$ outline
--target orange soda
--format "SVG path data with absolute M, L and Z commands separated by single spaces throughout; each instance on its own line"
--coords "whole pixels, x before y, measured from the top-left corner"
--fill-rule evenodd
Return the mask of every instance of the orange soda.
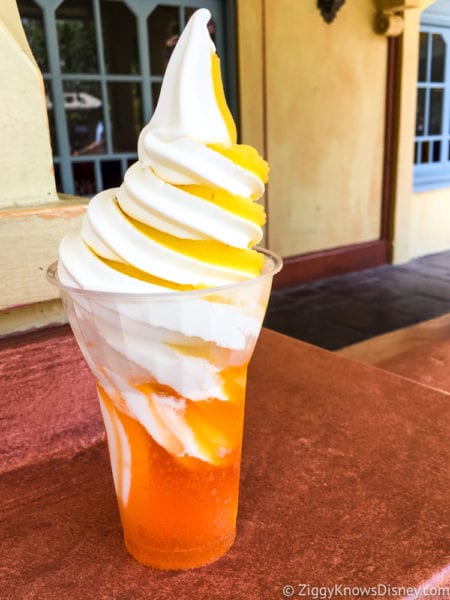
M 224 554 L 231 546 L 235 538 L 237 513 L 247 364 L 240 367 L 232 367 L 222 372 L 228 400 L 210 399 L 203 401 L 193 401 L 178 397 L 184 408 L 184 420 L 193 432 L 198 445 L 209 459 L 208 461 L 184 455 L 173 455 L 155 441 L 142 424 L 118 408 L 122 403 L 115 398 L 115 403 L 99 385 L 100 400 L 116 430 L 112 435 L 117 436 L 117 422 L 128 441 L 129 456 L 121 456 L 121 445 L 116 449 L 118 470 L 116 477 L 129 477 L 129 492 L 125 501 L 117 494 L 126 547 L 133 557 L 144 564 L 161 569 L 186 569 L 209 563 Z M 153 382 L 134 386 L 141 392 L 146 394 L 149 402 L 157 401 L 151 397 L 156 393 L 177 396 L 173 389 Z M 107 432 L 111 452 L 111 432 Z M 130 472 L 124 475 L 125 468 Z

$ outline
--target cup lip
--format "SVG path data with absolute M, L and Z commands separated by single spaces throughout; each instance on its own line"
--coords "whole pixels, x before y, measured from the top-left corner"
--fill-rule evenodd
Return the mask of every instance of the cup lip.
M 57 270 L 59 261 L 57 260 L 50 264 L 46 273 L 46 277 L 48 282 L 62 291 L 70 295 L 75 295 L 97 300 L 110 300 L 113 298 L 129 301 L 158 300 L 174 300 L 181 297 L 185 298 L 203 296 L 221 292 L 228 292 L 234 289 L 251 286 L 276 275 L 281 269 L 283 265 L 283 261 L 281 257 L 275 253 L 267 249 L 260 247 L 254 247 L 255 250 L 264 255 L 265 259 L 264 272 L 258 276 L 240 281 L 213 287 L 182 291 L 153 292 L 131 292 L 105 291 L 81 288 L 65 285 L 59 280 Z

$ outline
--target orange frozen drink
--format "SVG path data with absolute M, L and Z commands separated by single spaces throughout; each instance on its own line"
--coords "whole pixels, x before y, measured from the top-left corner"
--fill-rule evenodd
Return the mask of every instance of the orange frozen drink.
M 186 422 L 196 434 L 210 456 L 211 462 L 187 456 L 174 456 L 155 442 L 142 425 L 119 410 L 104 391 L 99 388 L 109 440 L 113 435 L 115 447 L 120 447 L 119 435 L 116 428 L 121 426 L 130 444 L 130 484 L 129 495 L 126 502 L 119 501 L 119 505 L 127 549 L 142 563 L 163 568 L 186 568 L 204 564 L 223 554 L 232 544 L 235 536 L 239 480 L 242 432 L 244 412 L 245 366 L 240 377 L 242 385 L 233 384 L 234 392 L 227 402 L 216 400 L 196 402 L 186 401 L 184 418 Z M 143 390 L 151 402 L 152 386 L 147 384 Z
M 182 569 L 202 565 L 220 557 L 231 545 L 235 537 L 247 367 L 259 334 L 270 293 L 272 277 L 281 267 L 281 260 L 269 251 L 253 247 L 260 241 L 265 217 L 263 206 L 255 202 L 262 196 L 268 173 L 267 163 L 249 146 L 237 144 L 235 126 L 224 97 L 218 59 L 208 32 L 209 12 L 202 8 L 190 19 L 169 61 L 155 114 L 140 134 L 138 145 L 139 160 L 127 169 L 121 187 L 102 191 L 90 200 L 81 231 L 69 234 L 61 243 L 58 263 L 49 268 L 49 281 L 59 286 L 72 329 L 97 382 L 126 547 L 137 560 L 160 569 Z

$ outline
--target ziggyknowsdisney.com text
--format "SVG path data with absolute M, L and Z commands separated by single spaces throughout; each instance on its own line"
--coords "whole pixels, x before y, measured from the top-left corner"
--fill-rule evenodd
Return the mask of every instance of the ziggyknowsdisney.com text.
M 441 587 L 437 586 L 422 587 L 416 586 L 397 586 L 381 583 L 369 586 L 356 586 L 340 584 L 336 584 L 331 586 L 316 586 L 309 584 L 301 583 L 296 585 L 288 584 L 284 585 L 282 589 L 282 593 L 285 598 L 307 597 L 316 600 L 329 600 L 340 597 L 359 598 L 369 597 L 380 598 L 393 598 L 397 597 L 417 600 L 419 597 L 424 598 L 428 597 L 433 598 L 438 597 L 444 599 L 450 598 L 450 586 Z

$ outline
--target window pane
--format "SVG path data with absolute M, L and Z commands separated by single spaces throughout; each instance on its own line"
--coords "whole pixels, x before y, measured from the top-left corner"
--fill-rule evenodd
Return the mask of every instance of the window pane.
M 62 186 L 60 165 L 58 164 L 54 164 L 54 174 L 57 192 L 62 193 L 63 191 Z
M 99 82 L 81 82 L 76 80 L 64 82 L 64 101 L 70 145 L 72 155 L 77 156 L 87 154 L 97 154 L 105 151 L 104 140 L 103 113 L 100 86 Z
M 151 71 L 152 75 L 164 75 L 168 60 L 178 39 L 180 31 L 179 16 L 178 7 L 159 5 L 150 15 L 148 19 L 148 31 Z
M 153 106 L 155 110 L 159 97 L 162 83 L 160 82 L 155 82 L 153 83 L 152 84 L 152 92 Z
M 445 42 L 442 36 L 438 34 L 433 34 L 432 39 L 432 52 L 431 75 L 431 82 L 444 82 L 445 57 Z
M 439 162 L 440 160 L 441 141 L 435 141 L 433 144 L 432 162 Z
M 419 88 L 417 95 L 416 120 L 416 136 L 424 135 L 425 111 L 425 100 L 426 90 L 423 88 Z
M 118 187 L 122 182 L 121 163 L 117 160 L 113 161 L 102 161 L 101 164 L 102 186 L 105 189 L 114 187 Z
M 185 23 L 187 23 L 187 22 L 196 10 L 198 10 L 198 7 L 186 7 L 185 10 Z
M 419 60 L 419 65 L 418 80 L 422 82 L 426 81 L 427 65 L 427 55 L 428 37 L 428 33 L 421 32 L 420 35 Z
M 73 163 L 72 168 L 75 187 L 75 194 L 82 196 L 91 196 L 96 193 L 95 174 L 94 162 L 82 162 L 80 163 Z
M 427 140 L 422 143 L 421 154 L 421 163 L 428 163 L 429 161 L 429 150 L 430 144 Z
M 29 44 L 33 54 L 39 67 L 42 72 L 48 72 L 49 68 L 48 66 L 47 51 L 42 14 L 42 10 L 37 6 L 33 0 L 18 0 L 18 6 L 21 16 L 22 24 Z
M 103 39 L 106 71 L 113 74 L 136 74 L 140 73 L 140 67 L 138 57 L 137 36 L 136 19 L 134 15 L 125 4 L 112 0 L 101 0 L 101 14 Z M 118 37 L 118 32 L 120 32 L 120 40 Z
M 109 114 L 111 123 L 113 150 L 115 152 L 136 152 L 138 135 L 143 126 L 142 119 L 142 110 L 141 89 L 140 84 L 129 82 L 111 82 L 108 84 Z
M 59 155 L 59 149 L 57 144 L 56 131 L 54 116 L 54 103 L 49 81 L 44 81 L 46 100 L 47 112 L 49 124 L 51 145 L 52 147 L 52 151 L 55 156 Z
M 443 92 L 443 88 L 430 89 L 429 125 L 428 130 L 428 134 L 433 135 L 437 135 L 442 133 L 442 122 Z
M 94 18 L 92 7 L 92 3 L 85 0 L 65 0 L 56 12 L 56 20 L 60 53 L 61 69 L 63 73 L 94 73 L 98 71 Z

